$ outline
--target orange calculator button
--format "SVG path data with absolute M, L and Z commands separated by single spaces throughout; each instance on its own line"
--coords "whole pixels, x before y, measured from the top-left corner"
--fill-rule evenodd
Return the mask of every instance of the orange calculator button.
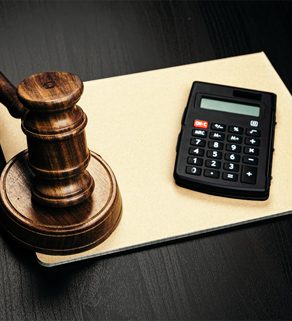
M 200 128 L 207 129 L 208 127 L 208 121 L 196 119 L 195 121 L 194 119 L 194 127 L 196 128 Z

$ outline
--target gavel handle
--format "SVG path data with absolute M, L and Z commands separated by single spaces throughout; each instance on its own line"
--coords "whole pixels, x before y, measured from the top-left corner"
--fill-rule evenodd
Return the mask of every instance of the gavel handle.
M 18 98 L 16 89 L 12 83 L 5 77 L 1 71 L 0 72 L 0 102 L 5 106 L 6 106 L 10 114 L 15 118 L 21 118 L 25 111 L 27 110 L 23 105 Z

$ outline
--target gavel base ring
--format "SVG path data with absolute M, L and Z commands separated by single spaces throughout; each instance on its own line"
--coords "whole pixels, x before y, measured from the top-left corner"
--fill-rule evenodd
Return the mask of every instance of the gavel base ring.
M 36 251 L 48 254 L 61 255 L 71 254 L 84 251 L 93 247 L 104 241 L 114 230 L 117 226 L 121 217 L 122 203 L 118 186 L 114 175 L 110 168 L 99 155 L 91 151 L 91 160 L 87 168 L 95 182 L 95 188 L 91 196 L 86 200 L 80 204 L 65 208 L 51 208 L 43 206 L 31 201 L 31 194 L 32 174 L 27 163 L 27 149 L 17 155 L 8 162 L 2 173 L 0 185 L 1 197 L 1 205 L 0 218 L 3 228 L 17 241 L 27 247 Z

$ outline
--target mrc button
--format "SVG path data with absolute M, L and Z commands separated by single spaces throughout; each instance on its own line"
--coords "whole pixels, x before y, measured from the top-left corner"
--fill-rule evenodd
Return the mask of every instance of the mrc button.
M 207 136 L 207 132 L 206 130 L 198 129 L 194 129 L 192 130 L 192 134 L 195 138 L 196 137 L 206 138 Z

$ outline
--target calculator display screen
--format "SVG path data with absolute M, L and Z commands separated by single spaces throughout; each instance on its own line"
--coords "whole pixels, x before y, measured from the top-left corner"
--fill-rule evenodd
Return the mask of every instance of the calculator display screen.
M 218 111 L 232 113 L 246 115 L 255 117 L 259 117 L 260 111 L 260 107 L 252 105 L 245 104 L 226 101 L 214 99 L 206 98 L 202 98 L 200 104 L 200 108 L 205 109 Z

